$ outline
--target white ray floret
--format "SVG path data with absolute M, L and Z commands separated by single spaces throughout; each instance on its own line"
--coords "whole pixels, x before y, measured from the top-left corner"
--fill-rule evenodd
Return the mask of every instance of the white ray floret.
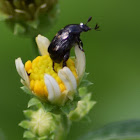
M 79 80 L 79 82 L 80 82 L 84 74 L 86 65 L 86 59 L 85 61 L 86 57 L 85 59 L 85 53 L 84 52 L 80 50 L 78 45 L 76 45 L 75 48 L 75 53 L 76 57 L 75 64 L 76 67 Z
M 22 80 L 24 80 L 24 84 L 25 83 L 27 87 L 30 87 L 29 77 L 28 76 L 25 69 L 23 64 L 21 58 L 17 58 L 15 61 L 16 68 L 19 75 L 21 76 Z
M 63 69 L 59 70 L 58 75 L 63 82 L 66 87 L 68 94 L 67 95 L 72 101 L 73 98 L 72 93 L 75 92 L 76 88 L 77 88 L 77 84 L 76 80 L 74 76 L 68 67 L 64 67 Z
M 43 55 L 47 55 L 48 53 L 48 48 L 50 44 L 50 41 L 48 40 L 49 39 L 43 36 L 39 35 L 36 37 L 36 42 L 39 50 L 42 56 Z
M 44 78 L 45 82 L 48 92 L 48 100 L 53 103 L 57 102 L 59 99 L 61 95 L 60 89 L 57 82 L 56 81 L 53 77 L 47 74 L 45 74 Z

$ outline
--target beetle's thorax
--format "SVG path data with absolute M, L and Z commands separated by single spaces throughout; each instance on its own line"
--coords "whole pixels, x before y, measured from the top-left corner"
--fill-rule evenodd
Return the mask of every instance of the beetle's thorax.
M 64 29 L 65 30 L 69 30 L 67 31 L 71 34 L 75 34 L 76 35 L 81 33 L 82 31 L 82 30 L 79 25 L 80 24 L 69 24 L 71 25 L 67 25 Z

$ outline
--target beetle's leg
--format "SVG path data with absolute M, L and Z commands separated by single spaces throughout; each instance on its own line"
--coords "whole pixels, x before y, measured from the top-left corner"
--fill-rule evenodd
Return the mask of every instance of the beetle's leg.
M 68 52 L 64 55 L 63 60 L 63 67 L 67 66 L 66 65 L 66 61 L 69 59 L 70 53 L 71 52 Z
M 81 42 L 80 40 L 79 45 L 80 50 L 84 52 L 82 40 Z
M 77 38 L 77 43 L 80 49 L 80 50 L 84 52 L 83 45 L 83 43 L 80 38 Z
M 82 45 L 78 45 L 80 49 L 80 50 L 84 52 L 84 49 L 80 46 Z
M 55 63 L 54 62 L 53 60 L 53 65 L 52 66 L 54 71 L 56 72 L 54 68 Z
M 83 43 L 80 39 L 80 44 L 82 47 L 83 49 Z

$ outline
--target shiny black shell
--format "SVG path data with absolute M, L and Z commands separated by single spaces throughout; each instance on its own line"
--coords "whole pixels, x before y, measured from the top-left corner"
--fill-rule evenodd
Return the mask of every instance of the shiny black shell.
M 63 59 L 65 54 L 70 52 L 71 48 L 75 45 L 76 42 L 77 44 L 80 36 L 80 34 L 83 30 L 81 29 L 79 24 L 70 24 L 72 25 L 67 25 L 67 26 L 63 28 L 65 29 L 61 29 L 53 39 L 48 49 L 48 51 L 52 60 L 56 63 L 59 63 L 64 60 Z

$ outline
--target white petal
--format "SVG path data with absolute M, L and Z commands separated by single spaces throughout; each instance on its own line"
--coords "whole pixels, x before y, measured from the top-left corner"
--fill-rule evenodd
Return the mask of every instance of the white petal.
M 36 43 L 37 41 L 38 48 L 42 56 L 43 55 L 47 55 L 48 53 L 48 48 L 50 44 L 50 42 L 46 37 L 39 35 L 36 37 Z
M 84 52 L 80 50 L 78 45 L 76 45 L 75 48 L 76 61 L 75 64 L 76 62 L 76 67 L 79 79 L 79 83 L 80 82 L 84 74 L 86 65 L 86 59 L 85 61 L 86 57 L 85 59 L 85 53 Z
M 66 87 L 67 91 L 68 91 L 69 95 L 68 95 L 71 100 L 73 98 L 71 94 L 71 93 L 75 91 L 77 87 L 77 83 L 75 77 L 74 76 L 68 67 L 64 67 L 63 69 L 59 70 L 58 75 L 63 82 Z
M 53 102 L 55 98 L 54 92 L 53 91 L 53 87 L 48 77 L 46 76 L 44 76 L 45 85 L 46 85 L 48 92 L 48 100 L 51 102 Z
M 46 73 L 44 77 L 46 88 L 47 86 L 48 94 L 48 100 L 53 103 L 57 102 L 57 99 L 58 101 L 61 95 L 60 89 L 55 79 L 51 76 L 47 74 Z
M 30 85 L 29 78 L 27 74 L 23 64 L 21 58 L 19 58 L 15 60 L 15 62 L 16 68 L 18 73 L 25 82 L 25 83 L 29 88 Z
M 59 98 L 61 94 L 60 91 L 60 89 L 57 82 L 56 81 L 52 76 L 48 75 L 46 75 L 50 81 L 53 86 L 56 98 Z

